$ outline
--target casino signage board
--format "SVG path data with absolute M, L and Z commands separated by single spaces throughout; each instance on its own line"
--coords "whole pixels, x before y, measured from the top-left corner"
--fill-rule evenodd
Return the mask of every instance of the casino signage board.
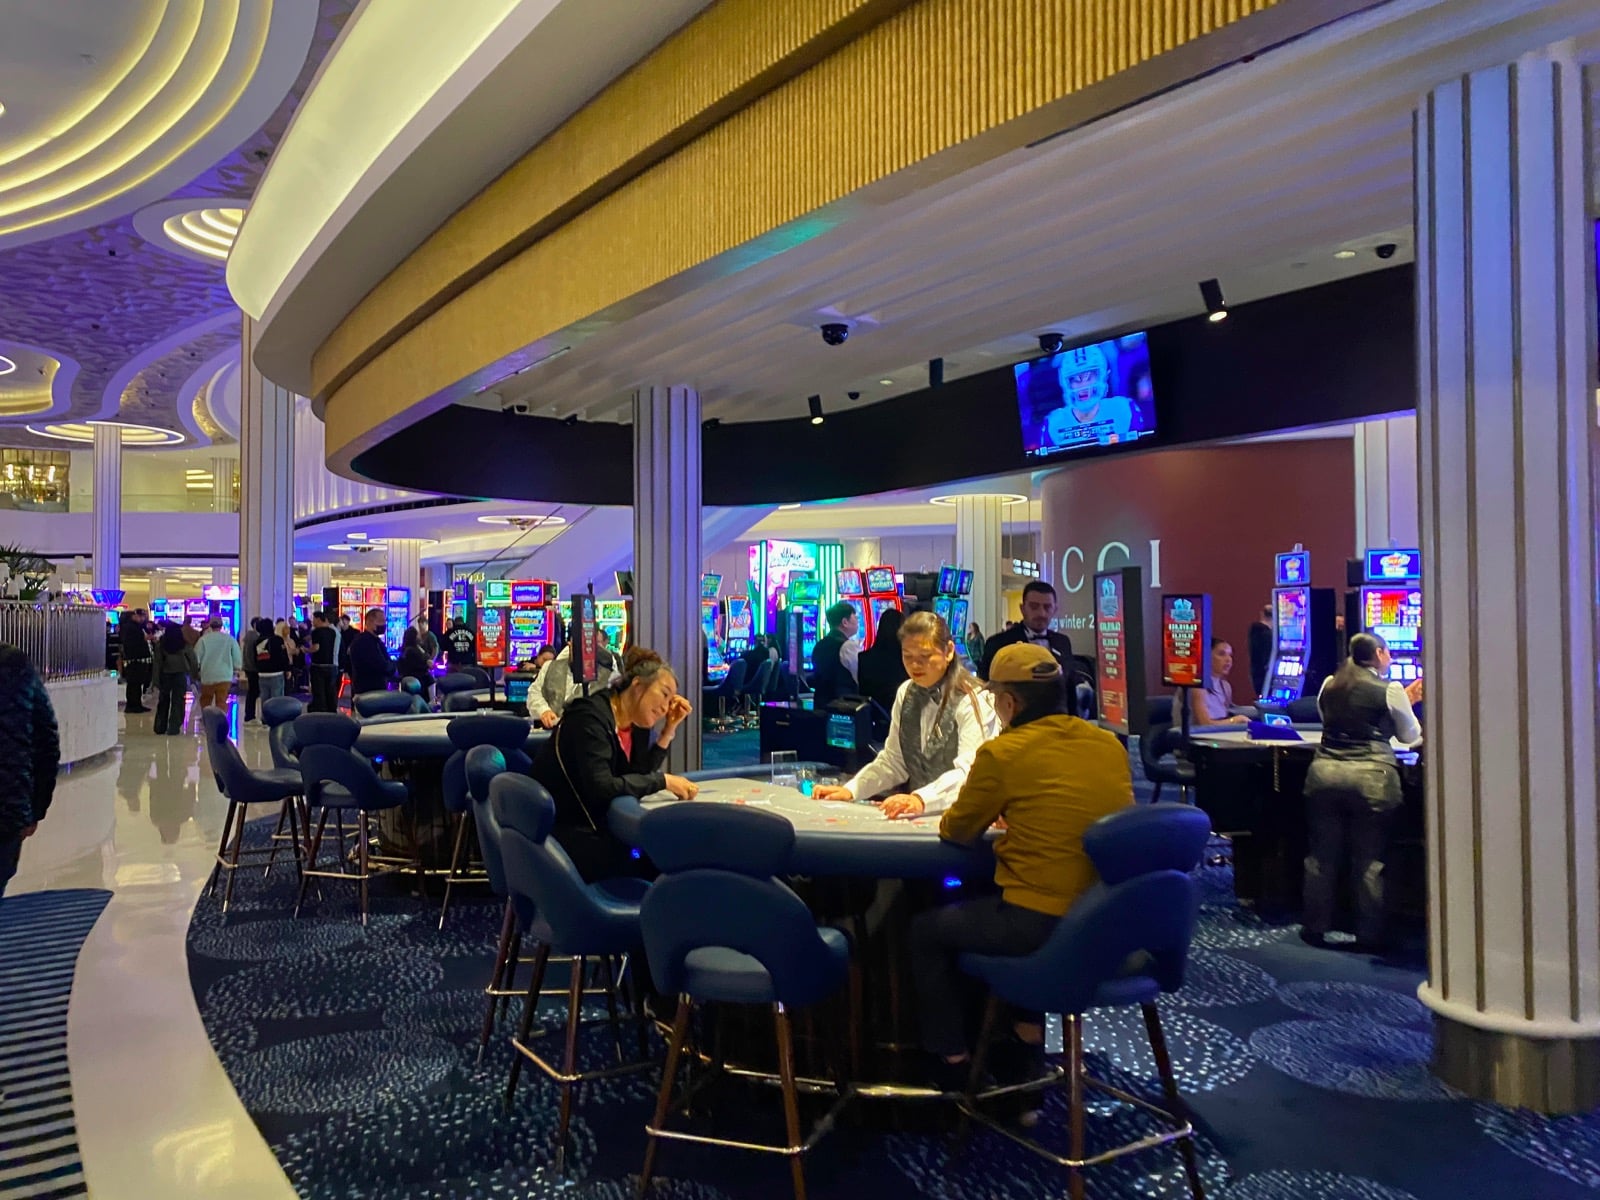
M 1095 574 L 1096 689 L 1100 722 L 1120 734 L 1143 733 L 1146 721 L 1144 649 L 1141 570 L 1136 565 Z
M 596 622 L 595 599 L 592 591 L 575 594 L 572 601 L 572 626 L 571 675 L 573 682 L 582 683 L 594 682 L 598 675 L 597 660 L 598 630 Z
M 1411 582 L 1421 580 L 1421 560 L 1420 551 L 1416 549 L 1396 549 L 1378 550 L 1370 549 L 1365 552 L 1364 574 L 1368 582 L 1379 583 L 1389 581 Z
M 1166 686 L 1187 688 L 1204 687 L 1208 666 L 1210 631 L 1210 596 L 1202 593 L 1174 594 L 1163 593 L 1161 604 L 1162 681 Z
M 1299 549 L 1295 551 L 1276 555 L 1275 564 L 1275 586 L 1282 587 L 1307 586 L 1311 583 L 1310 552 Z

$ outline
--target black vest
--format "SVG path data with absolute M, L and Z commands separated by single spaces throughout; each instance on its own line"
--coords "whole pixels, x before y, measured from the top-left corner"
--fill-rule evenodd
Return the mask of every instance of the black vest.
M 1387 761 L 1394 761 L 1390 741 L 1397 731 L 1387 701 L 1387 683 L 1367 673 L 1350 687 L 1332 688 L 1322 693 L 1320 704 L 1323 722 L 1322 745 L 1329 750 L 1350 752 L 1367 749 Z
M 840 652 L 846 640 L 841 633 L 832 630 L 812 647 L 814 706 L 819 709 L 841 696 L 851 694 L 856 690 L 854 681 L 840 659 Z

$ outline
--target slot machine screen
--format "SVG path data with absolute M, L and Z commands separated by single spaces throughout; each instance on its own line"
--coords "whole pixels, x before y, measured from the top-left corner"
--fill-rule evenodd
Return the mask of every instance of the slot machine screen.
M 947 628 L 953 628 L 952 600 L 948 595 L 939 595 L 934 598 L 932 607 L 935 615 L 944 621 Z
M 514 606 L 523 606 L 542 607 L 546 601 L 546 589 L 543 580 L 523 580 L 510 582 L 510 604 Z
M 1309 616 L 1309 590 L 1302 588 L 1284 588 L 1275 591 L 1277 645 L 1279 652 L 1303 653 L 1306 647 Z
M 701 576 L 701 599 L 714 601 L 719 597 L 723 578 L 721 574 L 708 573 Z
M 509 608 L 507 619 L 507 649 L 508 661 L 513 664 L 522 664 L 535 658 L 545 643 L 546 625 L 544 608 Z
M 958 591 L 960 573 L 957 567 L 950 566 L 940 568 L 937 584 L 937 594 L 945 596 L 954 596 Z
M 970 601 L 964 598 L 957 598 L 951 602 L 951 616 L 949 624 L 952 634 L 958 642 L 964 644 L 970 609 Z
M 1405 683 L 1410 683 L 1421 676 L 1422 632 L 1422 592 L 1415 584 L 1401 587 L 1367 586 L 1361 590 L 1363 630 L 1382 637 L 1389 648 L 1393 660 L 1389 678 Z
M 860 597 L 866 595 L 862 572 L 857 569 L 845 569 L 838 572 L 837 581 L 837 591 L 842 598 Z
M 969 596 L 972 590 L 974 578 L 974 572 L 969 569 L 960 570 L 957 585 L 957 593 L 962 596 Z
M 477 656 L 479 665 L 485 667 L 499 667 L 505 665 L 506 629 L 506 609 L 497 607 L 491 608 L 486 607 L 479 611 L 478 642 Z
M 485 580 L 484 585 L 484 606 L 489 607 L 502 607 L 507 606 L 511 603 L 512 583 L 508 580 Z
M 871 598 L 872 625 L 875 630 L 883 613 L 899 607 L 897 599 L 885 596 Z
M 869 592 L 876 595 L 886 595 L 895 594 L 897 590 L 892 568 L 880 567 L 869 569 L 866 574 L 867 586 Z

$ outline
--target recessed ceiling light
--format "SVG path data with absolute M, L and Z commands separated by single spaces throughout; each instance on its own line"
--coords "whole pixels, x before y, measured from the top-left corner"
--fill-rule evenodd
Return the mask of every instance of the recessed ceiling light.
M 348 541 L 360 541 L 368 539 L 368 534 L 364 532 L 351 532 L 346 535 Z
M 1017 494 L 1000 494 L 972 493 L 970 494 L 956 494 L 937 496 L 930 498 L 930 504 L 949 506 L 954 506 L 960 499 L 967 498 L 991 497 L 999 499 L 1003 506 L 1010 506 L 1027 502 L 1027 497 Z
M 510 525 L 522 528 L 565 525 L 567 520 L 563 517 L 552 515 L 528 514 L 495 514 L 477 517 L 478 522 L 495 525 Z
M 1356 250 L 1346 249 L 1342 249 L 1334 253 L 1335 259 L 1348 259 L 1355 258 L 1357 254 Z
M 792 510 L 802 508 L 802 503 L 788 503 L 778 505 L 779 510 Z
M 27 430 L 38 435 L 80 443 L 93 443 L 95 426 L 105 425 L 121 429 L 120 442 L 126 446 L 154 446 L 178 444 L 185 440 L 184 435 L 173 430 L 124 422 L 100 421 L 68 422 L 41 426 L 27 425 Z
M 350 551 L 353 547 L 348 543 L 341 543 L 328 544 L 328 550 L 345 551 Z
M 878 381 L 881 386 L 893 386 L 894 380 L 890 378 L 883 378 Z

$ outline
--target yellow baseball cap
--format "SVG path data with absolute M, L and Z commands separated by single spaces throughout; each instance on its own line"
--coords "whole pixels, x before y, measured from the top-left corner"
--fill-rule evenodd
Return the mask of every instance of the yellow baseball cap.
M 1028 643 L 1016 643 L 1002 648 L 990 663 L 989 676 L 990 683 L 1042 683 L 1061 678 L 1061 667 L 1054 655 L 1045 647 Z

